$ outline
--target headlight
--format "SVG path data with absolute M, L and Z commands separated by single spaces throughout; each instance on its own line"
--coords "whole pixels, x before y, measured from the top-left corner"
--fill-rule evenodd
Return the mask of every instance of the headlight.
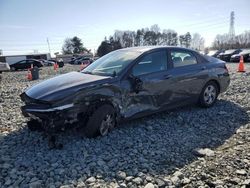
M 63 110 L 73 107 L 74 105 L 75 104 L 72 103 L 64 105 L 51 108 L 43 109 L 28 108 L 25 110 L 28 112 L 51 112 L 59 110 Z

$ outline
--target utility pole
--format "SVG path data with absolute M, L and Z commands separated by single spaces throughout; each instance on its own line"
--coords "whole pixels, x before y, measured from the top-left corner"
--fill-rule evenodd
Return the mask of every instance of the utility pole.
M 47 36 L 47 42 L 50 55 L 51 53 L 50 45 L 49 40 Z
M 235 30 L 234 26 L 235 18 L 235 14 L 233 10 L 230 15 L 230 21 L 229 36 L 230 40 L 233 40 L 235 36 Z

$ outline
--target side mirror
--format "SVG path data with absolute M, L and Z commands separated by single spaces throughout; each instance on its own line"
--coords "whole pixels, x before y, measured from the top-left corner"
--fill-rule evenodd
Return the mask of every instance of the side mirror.
M 140 93 L 138 92 L 142 90 L 142 87 L 143 83 L 141 79 L 131 74 L 128 76 L 128 77 L 132 84 L 132 87 L 135 92 L 136 93 Z

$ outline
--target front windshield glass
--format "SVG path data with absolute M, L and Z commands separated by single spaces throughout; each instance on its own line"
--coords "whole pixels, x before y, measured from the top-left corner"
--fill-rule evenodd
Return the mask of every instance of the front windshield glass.
M 235 52 L 233 51 L 237 51 L 234 49 L 232 50 L 226 50 L 224 54 L 229 54 Z
M 129 64 L 142 53 L 138 51 L 118 50 L 113 52 L 112 52 L 98 59 L 91 64 L 82 71 L 82 73 L 99 75 L 110 76 L 114 76 L 119 75 L 120 72 Z
M 243 54 L 250 53 L 250 49 L 245 49 L 239 54 Z
M 207 55 L 210 55 L 208 56 L 213 55 L 217 52 L 217 51 L 213 50 L 214 51 L 210 51 Z

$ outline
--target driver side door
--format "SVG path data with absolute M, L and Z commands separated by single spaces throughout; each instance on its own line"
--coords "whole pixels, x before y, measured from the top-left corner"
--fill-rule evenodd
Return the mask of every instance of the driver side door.
M 124 117 L 130 117 L 142 113 L 152 112 L 158 110 L 159 110 L 168 104 L 171 97 L 172 93 L 167 89 L 169 80 L 169 76 L 167 73 L 168 62 L 167 53 L 167 49 L 163 49 L 155 51 L 146 54 L 141 58 L 139 59 L 128 73 L 128 75 L 122 82 L 122 86 L 124 86 L 124 93 L 122 101 L 124 109 Z M 134 86 L 137 85 L 137 88 Z

